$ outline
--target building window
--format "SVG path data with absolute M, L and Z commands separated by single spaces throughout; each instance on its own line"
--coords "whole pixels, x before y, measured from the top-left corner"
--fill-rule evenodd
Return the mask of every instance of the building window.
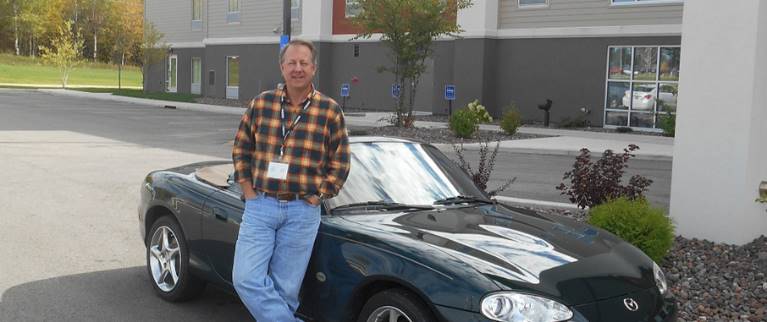
M 226 19 L 227 17 L 227 23 L 239 23 L 240 21 L 240 1 L 238 0 L 228 0 L 228 9 Z
M 657 129 L 658 115 L 669 112 L 675 115 L 678 93 L 678 87 L 680 60 L 680 46 L 615 46 L 608 49 L 608 59 L 605 107 L 605 126 L 628 127 L 646 129 Z
M 548 6 L 548 0 L 518 0 L 518 5 L 520 8 L 527 7 L 541 7 Z
M 359 57 L 360 51 L 360 49 L 359 44 L 354 44 L 353 47 L 353 53 L 354 57 Z
M 178 55 L 169 55 L 168 65 L 166 79 L 166 91 L 173 93 L 177 92 L 177 69 Z
M 192 78 L 191 81 L 191 94 L 201 94 L 201 80 L 202 74 L 201 57 L 193 57 L 191 61 Z
M 362 9 L 360 4 L 359 1 L 355 0 L 346 0 L 345 9 L 345 17 L 348 18 L 356 17 L 360 13 Z
M 226 98 L 233 99 L 238 99 L 239 97 L 238 93 L 239 87 L 239 70 L 240 72 L 239 63 L 239 56 L 228 56 L 227 59 Z
M 683 0 L 611 0 L 611 5 L 632 5 L 653 4 L 680 3 L 680 4 L 684 2 Z
M 301 18 L 301 0 L 291 0 L 291 20 L 300 20 Z
M 202 0 L 192 0 L 192 30 L 194 31 L 198 31 L 202 30 Z

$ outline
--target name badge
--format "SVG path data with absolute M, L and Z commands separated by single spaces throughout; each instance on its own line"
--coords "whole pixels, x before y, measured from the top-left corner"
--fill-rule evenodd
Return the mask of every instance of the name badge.
M 273 161 L 269 163 L 267 177 L 274 179 L 286 180 L 289 167 L 288 163 Z

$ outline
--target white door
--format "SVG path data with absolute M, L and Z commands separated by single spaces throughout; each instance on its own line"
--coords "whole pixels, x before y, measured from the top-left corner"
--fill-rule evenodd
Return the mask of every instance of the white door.
M 202 71 L 201 64 L 201 59 L 198 57 L 192 57 L 192 66 L 191 71 L 192 69 L 191 92 L 193 94 L 197 94 L 197 95 L 201 94 L 201 75 Z
M 178 59 L 177 55 L 170 55 L 169 57 L 166 82 L 167 86 L 166 87 L 167 92 L 176 93 L 177 91 L 177 63 Z
M 239 56 L 227 56 L 227 69 L 226 98 L 231 99 L 239 99 Z

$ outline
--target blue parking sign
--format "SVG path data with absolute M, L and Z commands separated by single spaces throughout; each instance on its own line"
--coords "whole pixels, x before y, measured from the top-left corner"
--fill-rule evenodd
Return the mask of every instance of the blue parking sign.
M 347 83 L 343 83 L 341 86 L 341 97 L 349 97 L 350 95 L 350 85 Z
M 281 35 L 280 40 L 280 49 L 284 48 L 290 41 L 290 36 L 288 35 Z
M 402 85 L 394 83 L 396 84 L 392 84 L 391 91 L 391 96 L 394 98 L 399 98 L 399 97 L 401 93 L 401 86 Z
M 445 85 L 445 89 L 444 96 L 445 100 L 449 100 L 450 101 L 455 100 L 455 85 Z

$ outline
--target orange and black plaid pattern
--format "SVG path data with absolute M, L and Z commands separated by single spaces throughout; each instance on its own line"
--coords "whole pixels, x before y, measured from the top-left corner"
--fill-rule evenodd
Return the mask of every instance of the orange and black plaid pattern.
M 311 101 L 306 110 L 302 112 L 305 102 L 300 103 L 298 109 L 292 110 L 286 91 L 280 88 L 262 93 L 252 100 L 242 118 L 235 139 L 232 154 L 235 171 L 235 179 L 237 183 L 252 182 L 254 189 L 274 193 L 314 194 L 329 198 L 337 194 L 347 178 L 350 165 L 350 151 L 343 113 L 335 101 L 315 90 L 311 91 L 306 99 Z M 268 163 L 278 158 L 283 141 L 282 133 L 281 102 L 284 98 L 285 104 L 285 122 L 286 132 L 299 113 L 303 113 L 299 123 L 295 126 L 286 139 L 283 161 L 289 164 L 287 180 L 267 178 Z

